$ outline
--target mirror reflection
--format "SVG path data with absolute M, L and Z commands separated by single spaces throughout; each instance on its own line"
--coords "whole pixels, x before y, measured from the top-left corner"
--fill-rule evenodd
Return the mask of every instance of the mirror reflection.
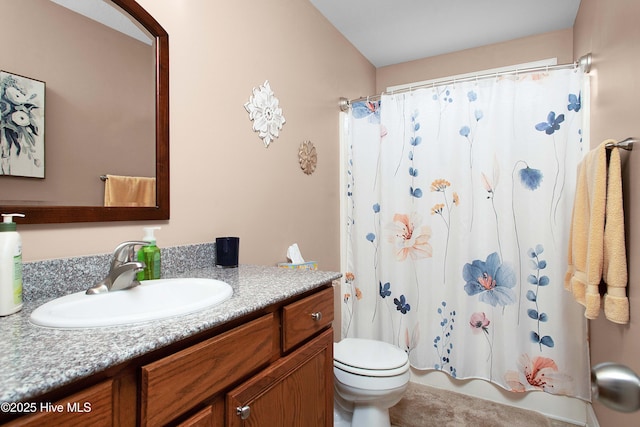
M 0 173 L 0 212 L 23 212 L 28 216 L 21 222 L 37 224 L 52 223 L 169 219 L 169 50 L 168 35 L 161 25 L 134 0 L 0 0 L 3 10 L 5 52 L 0 70 L 30 82 L 41 82 L 46 88 L 40 113 L 43 126 L 37 130 L 45 148 L 36 161 L 24 156 L 39 173 Z M 144 203 L 116 200 L 104 192 L 109 190 L 105 176 L 123 177 L 153 184 L 143 188 Z M 29 141 L 10 135 L 11 144 L 0 145 L 9 163 L 27 152 Z M 3 128 L 27 123 L 3 120 Z M 26 97 L 32 96 L 28 88 L 20 87 Z M 0 142 L 6 133 L 0 128 Z
M 39 161 L 45 179 L 3 175 L 2 204 L 36 205 L 102 206 L 104 202 L 105 182 L 99 177 L 106 174 L 149 177 L 155 177 L 155 53 L 154 38 L 123 16 L 120 10 L 104 2 L 31 0 L 3 0 L 4 29 L 14 40 L 13 47 L 3 53 L 3 71 L 42 81 L 46 86 L 46 104 L 39 112 L 46 120 L 46 126 L 40 129 L 39 142 L 44 144 L 44 156 Z M 18 140 L 11 144 L 11 128 L 20 127 L 3 115 L 3 146 L 13 162 L 26 161 L 28 142 Z M 65 7 L 83 3 L 101 6 L 85 13 L 106 23 L 124 20 L 136 33 L 115 29 Z M 24 98 L 30 97 L 29 91 L 19 87 L 7 89 L 24 91 Z

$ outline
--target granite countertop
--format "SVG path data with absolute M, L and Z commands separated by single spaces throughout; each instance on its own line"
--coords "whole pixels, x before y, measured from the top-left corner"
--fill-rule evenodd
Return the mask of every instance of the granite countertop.
M 196 334 L 288 298 L 311 290 L 340 277 L 340 273 L 323 271 L 289 270 L 276 267 L 243 265 L 237 268 L 227 269 L 212 267 L 191 270 L 167 277 L 194 277 L 218 279 L 229 283 L 233 289 L 233 297 L 218 306 L 195 313 L 163 320 L 132 325 L 101 328 L 68 330 L 44 328 L 32 324 L 28 319 L 32 311 L 52 297 L 26 302 L 20 312 L 0 319 L 0 402 L 13 402 L 24 401 L 172 343 Z

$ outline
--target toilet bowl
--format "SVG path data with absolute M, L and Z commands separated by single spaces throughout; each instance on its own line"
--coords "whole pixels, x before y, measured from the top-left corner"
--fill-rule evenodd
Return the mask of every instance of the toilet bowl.
M 384 342 L 366 339 L 354 338 L 346 338 L 339 342 L 334 344 L 334 381 L 335 386 L 334 403 L 334 427 L 390 427 L 389 409 L 400 401 L 408 386 L 410 377 L 408 356 L 405 352 L 393 345 Z

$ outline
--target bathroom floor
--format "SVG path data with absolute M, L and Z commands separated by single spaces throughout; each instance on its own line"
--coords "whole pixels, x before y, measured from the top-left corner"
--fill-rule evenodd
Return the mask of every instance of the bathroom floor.
M 394 407 L 390 409 L 391 424 L 395 427 L 453 427 L 462 426 L 485 427 L 575 427 L 575 424 L 571 424 L 549 419 L 539 413 L 493 402 L 479 398 L 475 398 L 462 394 L 434 388 L 414 383 L 409 383 L 409 387 L 403 399 Z

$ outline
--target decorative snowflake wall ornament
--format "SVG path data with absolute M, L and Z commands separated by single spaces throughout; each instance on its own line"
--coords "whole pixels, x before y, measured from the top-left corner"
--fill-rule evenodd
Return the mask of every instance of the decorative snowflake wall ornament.
M 244 106 L 249 113 L 250 120 L 253 120 L 253 130 L 257 132 L 267 148 L 272 141 L 279 136 L 279 132 L 285 122 L 285 118 L 282 114 L 282 110 L 279 106 L 279 101 L 274 95 L 267 80 L 262 86 L 253 89 L 253 94 Z

